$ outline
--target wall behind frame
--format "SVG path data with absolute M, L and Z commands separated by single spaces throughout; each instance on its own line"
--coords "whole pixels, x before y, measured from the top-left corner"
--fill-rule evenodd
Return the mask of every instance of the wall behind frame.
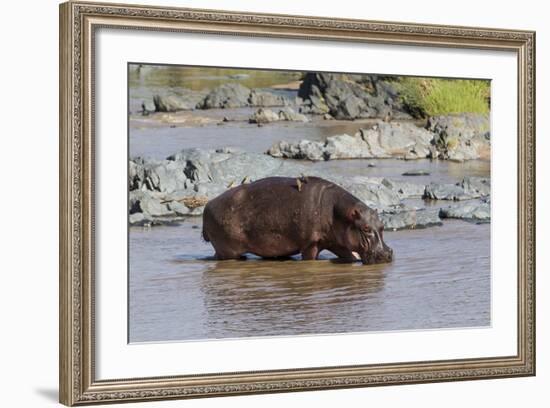
M 0 305 L 3 327 L 0 342 L 1 376 L 3 383 L 2 407 L 33 406 L 40 407 L 57 406 L 57 382 L 58 276 L 57 267 L 58 87 L 58 0 L 29 0 L 24 2 L 6 2 L 1 15 L 2 60 L 0 67 L 1 152 L 0 169 L 2 184 L 0 211 L 2 216 L 0 262 Z M 343 17 L 379 20 L 528 29 L 537 30 L 537 91 L 538 145 L 537 242 L 550 243 L 550 216 L 542 210 L 550 205 L 550 190 L 543 187 L 542 175 L 550 173 L 550 161 L 543 157 L 550 149 L 550 119 L 541 113 L 550 111 L 550 99 L 544 91 L 550 89 L 549 79 L 541 73 L 550 72 L 550 54 L 541 52 L 550 46 L 550 29 L 543 3 L 532 0 L 512 4 L 466 0 L 441 6 L 441 2 L 428 0 L 381 2 L 359 2 L 352 0 L 333 2 L 282 0 L 275 2 L 261 2 L 250 0 L 155 0 L 153 4 L 245 11 Z M 545 272 L 550 269 L 550 257 L 539 244 L 537 268 L 537 342 L 538 346 L 537 377 L 527 378 L 357 389 L 182 401 L 139 403 L 138 407 L 230 407 L 331 406 L 362 407 L 366 405 L 441 407 L 455 407 L 492 405 L 501 407 L 542 406 L 550 376 L 550 357 L 545 348 L 549 342 L 549 324 L 545 314 L 550 308 L 550 280 Z M 150 4 L 154 1 L 133 0 L 129 2 Z

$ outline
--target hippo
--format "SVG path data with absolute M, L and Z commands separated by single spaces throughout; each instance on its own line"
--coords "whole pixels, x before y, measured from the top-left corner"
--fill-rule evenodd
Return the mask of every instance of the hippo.
M 243 259 L 247 252 L 265 258 L 281 258 L 301 254 L 303 260 L 316 260 L 321 250 L 327 250 L 346 260 L 360 260 L 365 264 L 384 263 L 393 261 L 393 251 L 383 241 L 383 225 L 376 212 L 343 188 L 322 178 L 303 176 L 299 178 L 279 177 L 268 177 L 232 188 L 207 203 L 203 213 L 203 239 L 213 245 L 216 259 Z

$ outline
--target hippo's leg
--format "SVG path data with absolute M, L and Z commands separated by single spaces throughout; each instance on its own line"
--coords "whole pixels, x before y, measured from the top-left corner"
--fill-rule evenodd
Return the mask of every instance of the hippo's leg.
M 231 260 L 229 259 L 245 260 L 246 256 L 239 252 L 232 253 L 230 252 L 225 252 L 221 253 L 217 251 L 216 250 L 215 257 L 218 260 Z
M 355 261 L 359 260 L 359 259 L 352 251 L 345 247 L 332 247 L 328 249 L 340 258 L 351 261 Z
M 235 246 L 219 245 L 219 242 L 217 245 L 213 245 L 215 249 L 215 258 L 219 260 L 240 259 L 246 259 L 245 255 L 244 257 L 245 250 L 239 246 Z
M 312 243 L 301 251 L 303 261 L 304 260 L 316 260 L 319 253 L 319 249 L 317 243 Z

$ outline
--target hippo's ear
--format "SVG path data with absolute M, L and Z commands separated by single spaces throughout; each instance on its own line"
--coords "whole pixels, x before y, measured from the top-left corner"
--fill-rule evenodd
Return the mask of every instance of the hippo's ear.
M 349 221 L 353 222 L 361 218 L 361 214 L 358 208 L 354 207 L 350 209 L 347 214 L 347 217 Z

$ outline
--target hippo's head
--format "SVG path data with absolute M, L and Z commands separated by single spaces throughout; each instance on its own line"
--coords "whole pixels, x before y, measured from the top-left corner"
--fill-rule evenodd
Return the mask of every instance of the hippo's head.
M 387 263 L 393 261 L 393 251 L 390 247 L 386 245 L 383 239 L 383 225 L 378 216 L 377 212 L 371 209 L 361 202 L 359 202 L 347 211 L 347 221 L 352 223 L 346 231 L 346 239 L 348 248 L 358 253 L 363 263 L 364 264 Z

